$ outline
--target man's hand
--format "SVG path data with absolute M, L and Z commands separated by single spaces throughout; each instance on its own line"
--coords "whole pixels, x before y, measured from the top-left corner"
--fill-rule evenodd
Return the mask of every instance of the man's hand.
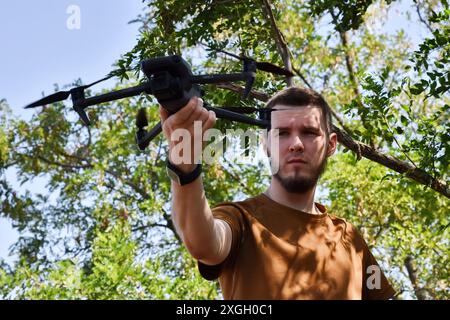
M 163 133 L 169 143 L 169 161 L 176 165 L 182 171 L 187 173 L 193 171 L 196 165 L 196 160 L 200 159 L 203 148 L 203 135 L 205 131 L 213 127 L 216 121 L 216 116 L 213 111 L 209 111 L 203 107 L 203 99 L 196 97 L 190 99 L 187 105 L 174 114 L 170 115 L 168 111 L 161 106 L 159 109 Z M 189 133 L 191 150 L 190 151 L 191 157 L 187 163 L 176 164 L 172 159 L 172 149 L 178 144 L 183 142 L 181 141 L 174 141 L 173 134 L 178 129 L 186 129 Z M 194 135 L 194 121 L 200 121 L 202 126 L 201 134 Z M 195 146 L 200 146 L 200 148 L 195 149 Z M 182 152 L 179 156 L 183 156 Z

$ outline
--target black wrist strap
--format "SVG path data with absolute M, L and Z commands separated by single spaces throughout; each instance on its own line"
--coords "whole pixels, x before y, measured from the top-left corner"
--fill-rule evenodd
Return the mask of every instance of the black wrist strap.
M 200 175 L 202 171 L 202 165 L 198 163 L 194 170 L 188 173 L 186 173 L 182 172 L 179 168 L 174 165 L 168 160 L 167 161 L 167 172 L 170 178 L 175 181 L 181 185 L 185 185 L 190 183 L 197 179 Z

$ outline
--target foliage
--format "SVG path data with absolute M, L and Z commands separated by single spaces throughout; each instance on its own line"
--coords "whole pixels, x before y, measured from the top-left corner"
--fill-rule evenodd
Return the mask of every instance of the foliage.
M 346 219 L 358 228 L 371 248 L 375 248 L 378 259 L 389 278 L 394 280 L 397 292 L 403 297 L 411 296 L 413 291 L 405 265 L 406 257 L 412 257 L 420 273 L 419 288 L 426 288 L 427 296 L 434 299 L 449 299 L 448 285 L 449 271 L 448 267 L 450 254 L 449 247 L 450 236 L 448 211 L 449 201 L 430 190 L 422 187 L 402 177 L 394 178 L 388 169 L 378 164 L 364 159 L 358 162 L 354 155 L 341 153 L 331 159 L 327 170 L 322 179 L 322 186 L 330 190 L 328 197 L 322 200 L 330 203 L 329 211 L 333 214 Z
M 215 285 L 206 283 L 195 271 L 194 262 L 184 250 L 180 248 L 165 254 L 167 257 L 156 258 L 142 262 L 136 262 L 136 242 L 132 240 L 131 226 L 126 220 L 122 220 L 102 231 L 98 231 L 93 242 L 91 266 L 83 268 L 74 260 L 67 259 L 59 261 L 50 268 L 42 270 L 36 268 L 23 259 L 14 274 L 9 274 L 3 270 L 0 271 L 0 296 L 17 299 L 136 299 L 214 299 L 217 295 Z M 173 255 L 181 255 L 179 262 L 181 266 L 179 274 L 175 278 L 166 272 L 171 267 L 166 265 L 177 260 Z
M 155 100 L 145 95 L 88 108 L 94 126 L 86 129 L 63 102 L 41 108 L 29 122 L 12 117 L 4 100 L 0 101 L 0 215 L 9 219 L 21 235 L 10 251 L 19 257 L 11 266 L 4 261 L 0 266 L 0 297 L 36 299 L 158 299 L 181 298 L 203 299 L 220 297 L 216 284 L 200 279 L 194 263 L 183 248 L 170 218 L 170 185 L 164 169 L 167 147 L 162 137 L 157 138 L 145 152 L 140 152 L 134 144 L 134 113 L 141 107 L 147 108 L 151 127 L 159 120 Z M 375 150 L 395 157 L 425 171 L 440 181 L 448 181 L 450 155 L 449 136 L 449 7 L 446 1 L 397 2 L 387 1 L 312 1 L 279 0 L 275 1 L 185 0 L 147 0 L 147 9 L 133 21 L 140 24 L 140 35 L 134 48 L 118 59 L 116 75 L 123 81 L 110 90 L 121 89 L 145 80 L 139 72 L 139 61 L 167 54 L 180 53 L 191 62 L 195 73 L 241 70 L 241 63 L 205 47 L 200 43 L 281 65 L 286 58 L 279 53 L 280 41 L 287 43 L 293 67 L 300 76 L 293 79 L 296 85 L 309 86 L 322 93 L 341 120 L 338 125 L 356 140 L 369 144 Z M 367 160 L 356 162 L 354 155 L 339 154 L 330 163 L 332 169 L 323 178 L 322 185 L 333 213 L 346 218 L 360 228 L 398 290 L 404 291 L 401 297 L 415 297 L 416 288 L 424 289 L 431 298 L 448 298 L 448 200 L 443 196 Z M 269 172 L 260 160 L 243 166 L 223 157 L 204 169 L 204 186 L 210 205 L 257 194 L 267 186 Z M 380 21 L 386 21 L 389 10 L 396 6 L 411 16 L 416 10 L 426 16 L 415 18 L 430 33 L 415 47 L 405 29 L 391 34 L 378 27 Z M 218 106 L 261 106 L 262 102 L 254 100 L 242 101 L 238 93 L 207 85 L 204 99 Z M 254 88 L 269 95 L 285 86 L 285 79 L 258 72 Z M 417 267 L 418 282 L 411 285 L 404 263 L 407 257 L 412 257 Z M 27 190 L 44 179 L 47 189 L 41 194 Z M 220 129 L 248 127 L 219 120 L 216 127 Z M 269 8 L 283 37 L 279 39 L 270 19 Z M 7 172 L 16 174 L 18 181 L 7 181 Z

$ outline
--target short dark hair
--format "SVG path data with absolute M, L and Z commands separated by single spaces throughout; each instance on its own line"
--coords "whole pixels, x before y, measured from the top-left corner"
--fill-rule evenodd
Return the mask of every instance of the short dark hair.
M 270 109 L 279 104 L 290 106 L 304 107 L 309 105 L 320 108 L 322 111 L 323 118 L 325 122 L 325 127 L 328 135 L 333 132 L 332 117 L 331 110 L 329 106 L 325 100 L 320 94 L 315 91 L 311 89 L 304 88 L 298 87 L 289 87 L 282 90 L 275 94 L 266 104 L 265 108 Z

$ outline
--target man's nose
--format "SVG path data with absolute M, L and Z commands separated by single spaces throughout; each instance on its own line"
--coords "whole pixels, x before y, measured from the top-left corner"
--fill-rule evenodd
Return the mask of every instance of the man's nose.
M 298 136 L 296 136 L 290 145 L 289 150 L 291 152 L 293 152 L 300 151 L 300 152 L 304 150 L 304 146 L 301 140 Z

